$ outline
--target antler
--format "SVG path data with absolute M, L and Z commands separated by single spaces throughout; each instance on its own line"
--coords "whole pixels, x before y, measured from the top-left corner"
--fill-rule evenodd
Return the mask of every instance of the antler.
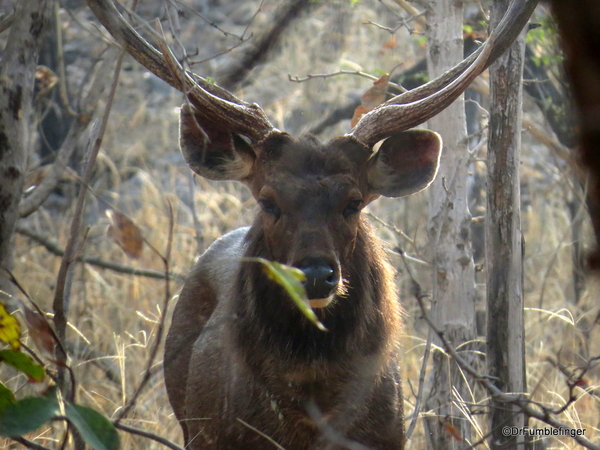
M 202 117 L 218 126 L 226 122 L 234 131 L 247 137 L 254 143 L 259 142 L 275 129 L 259 105 L 245 102 L 224 89 L 184 69 L 169 51 L 167 46 L 159 44 L 163 52 L 159 51 L 135 31 L 119 12 L 111 0 L 87 0 L 88 5 L 98 19 L 120 45 L 141 64 L 154 74 L 178 90 L 187 94 L 188 99 Z
M 392 98 L 375 109 L 366 114 L 349 134 L 361 142 L 370 147 L 380 140 L 421 124 L 439 113 L 460 96 L 477 76 L 493 63 L 510 45 L 527 22 L 539 0 L 514 0 L 501 21 L 485 43 L 477 51 L 448 71 L 437 78 L 418 88 Z
M 499 57 L 509 46 L 527 22 L 539 0 L 514 0 L 502 20 L 483 46 L 452 69 L 421 87 L 395 97 L 386 102 L 364 116 L 349 134 L 370 147 L 380 140 L 423 123 L 446 108 L 468 87 L 473 80 Z M 275 129 L 259 106 L 245 102 L 224 89 L 184 69 L 164 43 L 159 43 L 162 53 L 140 36 L 121 15 L 111 0 L 87 0 L 89 7 L 117 42 L 143 66 L 175 88 L 187 94 L 189 101 L 196 107 L 197 113 L 217 127 L 223 123 L 228 123 L 232 130 L 247 137 L 254 143 L 258 142 Z

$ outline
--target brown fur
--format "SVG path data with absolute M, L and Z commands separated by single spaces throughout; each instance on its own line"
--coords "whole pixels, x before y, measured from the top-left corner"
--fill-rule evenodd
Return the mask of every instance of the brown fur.
M 263 208 L 250 228 L 237 230 L 220 239 L 202 256 L 179 296 L 165 350 L 165 378 L 171 403 L 183 429 L 187 448 L 227 450 L 274 448 L 264 434 L 288 450 L 348 448 L 349 443 L 372 449 L 402 449 L 404 445 L 402 398 L 399 370 L 400 308 L 394 289 L 392 273 L 379 242 L 359 210 L 381 194 L 369 184 L 369 166 L 385 173 L 370 150 L 348 137 L 339 138 L 324 146 L 311 137 L 296 141 L 278 132 L 263 142 L 249 168 L 237 172 L 251 174 L 243 179 Z M 308 258 L 321 258 L 341 275 L 332 304 L 316 311 L 328 331 L 322 332 L 304 317 L 281 287 L 266 277 L 261 265 L 248 258 L 260 257 L 299 267 Z M 381 185 L 404 192 L 423 188 L 434 175 L 440 150 L 424 145 L 424 152 L 436 153 L 414 168 L 430 175 L 417 176 L 414 183 L 397 170 Z M 212 157 L 202 170 L 217 176 L 228 171 L 227 161 Z M 201 163 L 194 155 L 187 158 Z

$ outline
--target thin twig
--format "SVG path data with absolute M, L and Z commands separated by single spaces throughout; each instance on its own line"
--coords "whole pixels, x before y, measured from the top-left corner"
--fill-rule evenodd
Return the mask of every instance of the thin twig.
M 56 345 L 60 348 L 63 353 L 67 353 L 62 341 L 60 340 L 52 326 L 50 324 L 43 310 L 39 306 L 29 295 L 10 270 L 6 268 L 4 269 L 8 275 L 10 280 L 25 297 L 34 308 L 39 315 L 40 319 L 48 325 L 48 330 L 52 337 Z M 42 363 L 40 358 L 36 355 L 29 349 L 25 347 L 43 367 L 44 364 Z M 73 390 L 76 386 L 72 386 Z
M 553 134 L 543 129 L 533 121 L 526 117 L 524 117 L 522 121 L 522 126 L 537 140 L 544 145 L 555 155 L 559 158 L 565 161 L 568 165 L 578 177 L 580 179 L 585 179 L 584 171 L 574 155 L 573 151 L 559 142 Z
M 426 373 L 432 346 L 434 331 L 429 327 L 425 350 L 421 367 L 419 374 L 419 379 L 416 397 L 415 398 L 415 405 L 410 424 L 406 432 L 406 439 L 408 440 L 412 434 L 419 418 L 421 405 L 424 392 Z M 404 251 L 399 255 L 401 255 L 406 271 L 414 286 L 417 282 L 413 275 L 410 267 L 405 257 Z
M 374 26 L 391 34 L 396 33 L 400 28 L 405 27 L 410 34 L 418 34 L 413 28 L 409 28 L 408 23 L 414 20 L 420 21 L 418 20 L 423 18 L 423 17 L 427 13 L 423 11 L 409 17 L 399 19 L 399 24 L 392 28 L 387 27 L 371 20 L 366 21 L 365 24 Z
M 193 15 L 198 17 L 210 26 L 214 28 L 220 32 L 226 37 L 232 37 L 237 39 L 240 41 L 244 41 L 244 34 L 246 29 L 242 35 L 238 35 L 234 33 L 229 32 L 223 29 L 215 22 L 210 20 L 203 15 L 194 8 L 179 0 L 169 0 L 169 2 L 177 8 L 180 7 L 184 9 Z
M 91 256 L 81 255 L 74 259 L 77 261 L 82 262 L 105 269 L 111 270 L 115 272 L 120 273 L 156 279 L 166 279 L 166 274 L 162 271 L 150 269 L 139 268 L 105 260 L 99 257 Z M 60 257 L 64 256 L 65 251 L 61 248 L 53 241 L 32 231 L 21 224 L 17 224 L 15 231 L 20 234 L 29 238 L 45 247 L 51 253 Z M 187 276 L 177 273 L 170 273 L 171 277 L 178 280 L 184 280 Z
M 411 5 L 404 0 L 393 0 L 396 4 L 406 11 L 406 12 L 412 16 L 404 21 L 416 19 L 420 26 L 426 26 L 427 24 L 425 17 L 423 17 L 426 11 L 419 11 Z
M 279 444 L 269 436 L 259 430 L 246 422 L 240 418 L 236 418 L 237 421 L 251 430 L 255 432 L 259 435 L 264 438 L 276 447 L 277 449 L 282 450 L 287 450 Z
M 11 439 L 21 444 L 27 448 L 35 450 L 51 450 L 49 448 L 36 443 L 22 437 L 12 437 L 9 439 Z
M 370 212 L 366 212 L 365 214 L 383 226 L 393 231 L 396 235 L 401 237 L 406 240 L 414 247 L 415 245 L 415 241 L 394 225 L 387 222 Z
M 65 251 L 57 277 L 55 293 L 53 304 L 55 330 L 60 341 L 64 342 L 66 338 L 67 317 L 68 313 L 65 307 L 65 300 L 66 284 L 69 270 L 72 270 L 72 264 L 77 253 L 80 229 L 87 189 L 81 189 L 77 201 L 73 219 L 71 225 L 69 237 Z M 117 61 L 112 84 L 108 96 L 104 113 L 97 133 L 92 132 L 90 142 L 91 150 L 85 170 L 84 185 L 88 186 L 90 184 L 96 159 L 101 145 L 114 99 L 125 51 L 121 51 Z M 59 385 L 67 400 L 74 401 L 76 390 L 69 393 L 65 392 L 64 369 L 68 355 L 61 348 L 56 353 Z
M 365 72 L 357 70 L 340 70 L 340 71 L 322 74 L 308 74 L 303 78 L 289 74 L 288 75 L 288 80 L 292 82 L 300 83 L 305 82 L 312 79 L 321 78 L 328 78 L 343 75 L 351 75 L 358 76 L 369 79 L 373 81 L 377 81 L 381 78 Z M 405 88 L 398 84 L 393 82 L 389 82 L 388 86 L 392 87 L 403 93 L 408 92 Z
M 115 427 L 119 429 L 128 433 L 138 435 L 153 440 L 162 444 L 165 446 L 174 450 L 184 450 L 184 449 L 171 441 L 165 438 L 150 432 L 133 427 L 123 424 L 116 420 L 112 422 Z
M 67 83 L 67 79 L 65 67 L 62 26 L 62 22 L 60 19 L 60 14 L 61 14 L 58 1 L 54 6 L 54 15 L 56 36 L 57 56 L 57 61 L 59 72 L 59 92 L 61 101 L 63 106 L 70 116 L 77 117 L 79 114 L 72 109 L 68 96 Z

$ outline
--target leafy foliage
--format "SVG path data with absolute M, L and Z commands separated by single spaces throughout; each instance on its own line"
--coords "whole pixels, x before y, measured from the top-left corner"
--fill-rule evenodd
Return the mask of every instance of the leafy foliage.
M 10 405 L 15 402 L 15 398 L 11 390 L 6 387 L 3 383 L 0 383 L 0 416 L 4 410 Z
M 19 371 L 27 375 L 30 381 L 36 382 L 40 382 L 44 380 L 45 376 L 44 368 L 34 362 L 31 357 L 17 350 L 4 350 L 0 352 L 0 360 L 8 364 Z
M 18 437 L 34 431 L 55 417 L 60 413 L 59 405 L 55 395 L 50 395 L 46 397 L 29 397 L 15 402 L 7 406 L 4 410 L 0 420 L 0 436 L 11 437 Z
M 47 390 L 46 395 L 37 397 L 27 397 L 17 401 L 12 391 L 0 382 L 0 436 L 9 437 L 18 437 L 31 433 L 50 421 L 65 418 L 62 414 L 63 408 L 66 415 L 66 419 L 76 427 L 88 445 L 97 450 L 115 450 L 119 448 L 119 437 L 113 424 L 100 413 L 90 408 L 66 402 L 62 408 L 54 387 Z M 6 312 L 4 305 L 0 304 L 0 314 L 2 323 L 0 341 L 10 345 L 10 349 L 0 350 L 0 362 L 4 362 L 25 375 L 30 382 L 43 382 L 46 376 L 45 369 L 29 356 L 20 351 L 21 327 L 17 319 Z M 50 325 L 37 314 L 25 307 L 25 313 L 30 333 L 34 337 L 49 335 L 52 344 L 54 341 L 54 333 L 48 333 Z
M 536 26 L 532 26 L 526 35 L 526 41 L 535 51 L 534 62 L 539 66 L 563 65 L 564 55 L 559 46 L 559 37 L 556 22 L 549 16 L 541 19 Z
M 68 419 L 78 430 L 87 444 L 97 450 L 111 450 L 119 448 L 119 437 L 115 428 L 109 420 L 101 414 L 93 409 L 73 404 L 66 404 L 65 409 L 66 415 Z

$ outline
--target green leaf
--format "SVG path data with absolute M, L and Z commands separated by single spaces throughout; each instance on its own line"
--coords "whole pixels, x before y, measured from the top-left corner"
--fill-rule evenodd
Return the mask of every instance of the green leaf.
M 284 289 L 291 298 L 302 313 L 314 324 L 322 331 L 328 331 L 318 319 L 308 302 L 306 291 L 302 283 L 306 279 L 304 274 L 300 269 L 282 264 L 274 261 L 270 261 L 263 258 L 245 258 L 262 264 L 266 275 L 272 280 L 284 288 Z
M 65 410 L 68 420 L 76 427 L 87 444 L 96 450 L 119 450 L 119 436 L 114 426 L 105 416 L 93 409 L 74 404 L 65 404 Z
M 44 368 L 33 361 L 28 355 L 16 350 L 4 350 L 0 352 L 0 360 L 10 365 L 19 371 L 27 375 L 31 381 L 40 382 L 44 380 L 45 374 Z
M 11 390 L 7 388 L 4 384 L 0 382 L 0 417 L 4 411 L 7 407 L 15 402 L 14 395 Z
M 59 414 L 59 408 L 57 398 L 53 395 L 48 397 L 31 397 L 22 399 L 7 406 L 0 418 L 0 436 L 13 437 L 17 437 L 34 431 Z

